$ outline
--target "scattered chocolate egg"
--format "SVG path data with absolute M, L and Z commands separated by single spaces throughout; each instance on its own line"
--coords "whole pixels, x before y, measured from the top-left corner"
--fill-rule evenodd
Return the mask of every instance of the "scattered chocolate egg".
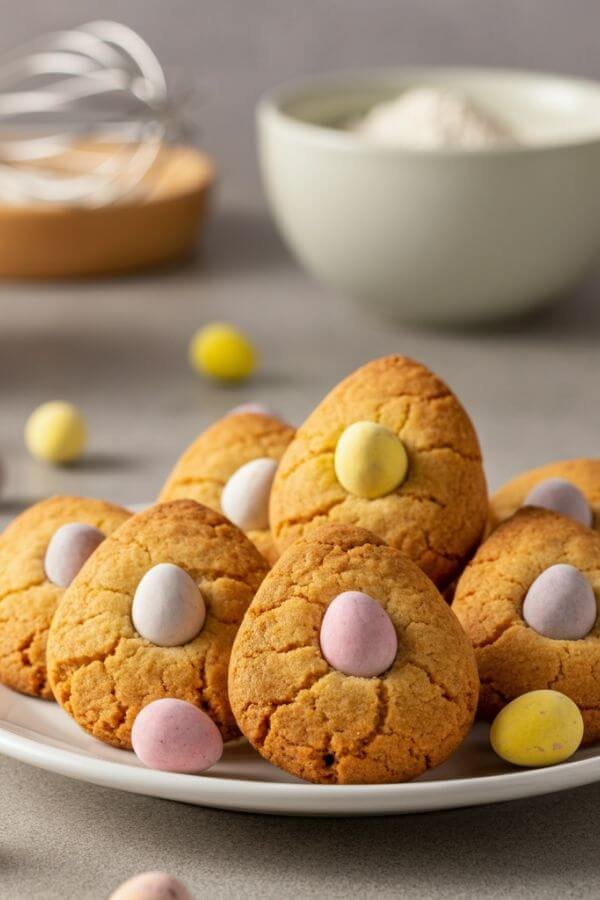
M 557 564 L 548 568 L 537 577 L 528 590 L 523 605 L 523 617 L 529 626 L 543 636 L 558 640 L 576 640 L 584 638 L 594 626 L 597 615 L 596 599 L 591 585 L 585 576 L 575 567 L 565 564 Z
M 320 642 L 323 655 L 332 667 L 345 674 L 363 677 L 373 677 L 379 675 L 391 666 L 396 655 L 398 644 L 394 626 L 386 610 L 367 594 L 356 591 L 346 591 L 334 598 L 328 606 L 322 621 L 320 633 Z
M 164 872 L 156 871 L 149 871 L 132 877 L 118 887 L 110 896 L 109 900 L 193 900 L 192 896 L 183 883 L 178 879 Z
M 504 760 L 515 765 L 533 767 L 553 765 L 565 761 L 577 750 L 583 737 L 584 725 L 580 710 L 570 698 L 560 692 L 551 690 L 536 690 L 522 695 L 505 706 L 495 718 L 490 731 L 490 741 L 493 749 Z
M 203 374 L 220 381 L 238 381 L 245 380 L 255 371 L 258 361 L 258 355 L 253 345 L 243 332 L 228 323 L 216 322 L 205 326 L 195 333 L 189 346 L 189 358 L 192 366 Z
M 204 600 L 197 584 L 183 568 L 170 563 L 160 563 L 148 570 L 139 582 L 133 599 L 131 616 L 135 628 L 142 637 L 160 646 L 177 646 L 185 644 L 194 639 L 203 627 L 206 611 Z
M 40 460 L 54 464 L 62 464 L 74 461 L 82 455 L 87 441 L 87 429 L 85 421 L 81 413 L 73 404 L 60 401 L 51 401 L 43 404 L 35 409 L 28 418 L 25 427 L 25 444 L 31 455 Z
M 334 456 L 334 464 L 336 477 L 344 489 L 355 496 L 371 499 L 378 498 L 394 491 L 405 479 L 408 467 L 407 454 L 400 438 L 388 428 L 370 421 L 358 421 L 347 427 L 338 440 Z
M 163 698 L 150 703 L 141 710 L 134 721 L 131 738 L 134 752 L 147 767 L 164 771 L 184 773 L 199 773 L 213 765 L 220 759 L 223 751 L 223 741 L 218 727 L 207 714 L 192 704 L 182 700 L 171 698 Z
M 573 519 L 588 527 L 592 525 L 593 513 L 585 496 L 577 486 L 567 480 L 558 478 L 550 478 L 538 483 L 529 493 L 523 502 L 523 506 L 535 506 L 544 508 L 558 513 Z
M 269 525 L 269 501 L 271 488 L 277 469 L 277 461 L 267 457 L 262 457 L 248 462 L 235 471 L 226 483 L 221 496 L 221 507 L 223 514 L 244 531 L 268 529 Z
M 92 526 L 80 523 L 69 523 L 58 528 L 54 533 L 48 545 L 44 560 L 44 567 L 47 578 L 54 584 L 62 588 L 68 587 L 88 558 L 105 538 L 103 532 Z

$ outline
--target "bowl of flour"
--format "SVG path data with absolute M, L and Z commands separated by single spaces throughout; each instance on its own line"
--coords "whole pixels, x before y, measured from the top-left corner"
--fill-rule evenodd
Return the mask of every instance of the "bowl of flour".
M 573 78 L 507 70 L 413 68 L 341 73 L 310 79 L 274 90 L 260 101 L 257 115 L 259 157 L 266 194 L 276 222 L 293 253 L 312 274 L 345 295 L 402 320 L 431 325 L 484 323 L 525 313 L 569 292 L 597 265 L 600 237 L 600 83 Z

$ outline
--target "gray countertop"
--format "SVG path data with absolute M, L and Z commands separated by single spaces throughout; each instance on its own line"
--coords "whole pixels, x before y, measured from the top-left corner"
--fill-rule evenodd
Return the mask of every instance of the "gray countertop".
M 518 470 L 556 458 L 598 453 L 598 339 L 600 320 L 597 283 L 530 321 L 481 332 L 446 334 L 418 331 L 380 320 L 305 278 L 288 258 L 260 207 L 224 207 L 213 221 L 199 259 L 179 269 L 120 281 L 63 285 L 4 285 L 0 291 L 0 445 L 7 472 L 0 510 L 5 517 L 49 493 L 70 491 L 102 496 L 125 503 L 152 499 L 179 451 L 212 419 L 238 402 L 258 398 L 298 422 L 339 378 L 367 359 L 389 352 L 407 353 L 426 362 L 450 382 L 469 410 L 479 430 L 491 486 Z M 147 868 L 165 868 L 186 880 L 199 896 L 289 896 L 524 897 L 597 895 L 599 867 L 595 824 L 600 785 L 528 801 L 438 814 L 358 820 L 281 819 L 213 811 L 130 795 L 68 780 L 1 758 L 0 896 L 17 900 L 73 898 L 101 900 L 125 877 Z M 261 375 L 243 387 L 224 389 L 200 379 L 188 367 L 185 348 L 195 327 L 215 318 L 234 321 L 247 329 L 262 350 Z M 81 465 L 66 469 L 49 469 L 29 459 L 22 448 L 23 425 L 28 412 L 44 399 L 69 398 L 82 407 L 92 430 L 89 454 Z

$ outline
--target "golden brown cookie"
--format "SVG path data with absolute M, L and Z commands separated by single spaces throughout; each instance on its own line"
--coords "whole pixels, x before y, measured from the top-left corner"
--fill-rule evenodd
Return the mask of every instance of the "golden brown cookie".
M 576 567 L 590 583 L 598 603 L 600 599 L 600 535 L 572 520 L 547 510 L 527 506 L 497 528 L 481 547 L 459 580 L 452 607 L 474 646 L 481 681 L 480 710 L 485 717 L 492 718 L 512 699 L 528 691 L 550 688 L 566 694 L 580 707 L 585 723 L 585 741 L 590 742 L 600 739 L 600 622 L 596 621 L 586 637 L 575 640 L 559 640 L 545 636 L 527 624 L 523 616 L 524 601 L 534 581 L 551 567 L 560 564 Z
M 221 513 L 220 499 L 223 489 L 230 477 L 242 466 L 252 460 L 265 457 L 278 461 L 294 435 L 294 428 L 272 416 L 258 413 L 239 413 L 226 416 L 215 423 L 201 434 L 184 452 L 173 469 L 159 495 L 159 502 L 188 497 Z M 271 565 L 278 555 L 269 529 L 248 531 L 249 537 Z
M 548 479 L 560 479 L 572 483 L 584 494 L 591 508 L 594 528 L 600 531 L 600 458 L 582 458 L 554 462 L 525 472 L 510 480 L 491 496 L 488 523 L 489 532 L 511 516 L 521 507 L 532 489 Z
M 302 425 L 283 456 L 271 493 L 270 521 L 275 540 L 280 550 L 326 521 L 363 526 L 408 555 L 441 587 L 449 583 L 477 544 L 482 533 L 487 511 L 486 487 L 478 440 L 470 419 L 456 397 L 438 377 L 417 362 L 400 356 L 387 356 L 364 366 L 336 386 Z M 361 419 L 381 424 L 400 438 L 408 456 L 408 475 L 399 487 L 386 495 L 370 500 L 345 491 L 335 474 L 334 457 L 338 440 L 347 427 Z
M 263 558 L 243 533 L 219 514 L 193 501 L 182 500 L 155 506 L 129 519 L 100 546 L 64 594 L 53 621 L 48 642 L 48 666 L 50 681 L 56 699 L 81 726 L 97 738 L 120 747 L 130 748 L 131 727 L 138 711 L 149 702 L 166 696 L 192 702 L 207 712 L 218 725 L 225 741 L 239 734 L 227 698 L 227 670 L 231 646 L 240 621 L 268 567 Z M 205 623 L 193 641 L 177 646 L 159 646 L 140 636 L 132 622 L 133 597 L 144 574 L 162 562 L 181 567 L 199 587 L 207 609 Z
M 287 549 L 267 576 L 245 616 L 234 645 L 229 672 L 229 690 L 233 710 L 242 732 L 265 758 L 298 777 L 314 782 L 339 784 L 393 782 L 407 780 L 442 762 L 457 748 L 470 729 L 477 703 L 478 681 L 472 649 L 457 620 L 430 580 L 402 553 L 363 529 L 340 525 L 324 525 Z M 366 593 L 386 611 L 397 635 L 398 649 L 390 667 L 377 677 L 358 677 L 333 669 L 321 650 L 321 629 L 324 615 L 338 595 L 349 590 Z
M 46 698 L 53 697 L 46 676 L 46 640 L 52 617 L 63 590 L 48 579 L 44 564 L 47 547 L 55 532 L 62 526 L 74 523 L 86 524 L 109 534 L 131 515 L 128 511 L 118 506 L 96 499 L 66 496 L 55 496 L 38 503 L 26 510 L 11 522 L 0 537 L 0 682 L 23 693 Z

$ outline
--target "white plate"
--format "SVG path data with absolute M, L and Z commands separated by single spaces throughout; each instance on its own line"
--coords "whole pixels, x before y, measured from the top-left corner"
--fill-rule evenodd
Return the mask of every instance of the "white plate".
M 23 696 L 0 686 L 0 752 L 35 766 L 84 781 L 141 794 L 225 809 L 289 815 L 368 815 L 417 812 L 489 803 L 549 793 L 600 780 L 600 756 L 597 749 L 581 750 L 571 762 L 545 769 L 517 771 L 501 764 L 489 747 L 486 725 L 478 724 L 465 743 L 448 762 L 411 783 L 394 785 L 352 786 L 321 786 L 304 783 L 287 775 L 263 760 L 243 740 L 228 745 L 222 761 L 206 774 L 193 776 L 165 773 L 144 768 L 132 753 L 115 749 L 98 742 L 82 731 L 56 704 Z

